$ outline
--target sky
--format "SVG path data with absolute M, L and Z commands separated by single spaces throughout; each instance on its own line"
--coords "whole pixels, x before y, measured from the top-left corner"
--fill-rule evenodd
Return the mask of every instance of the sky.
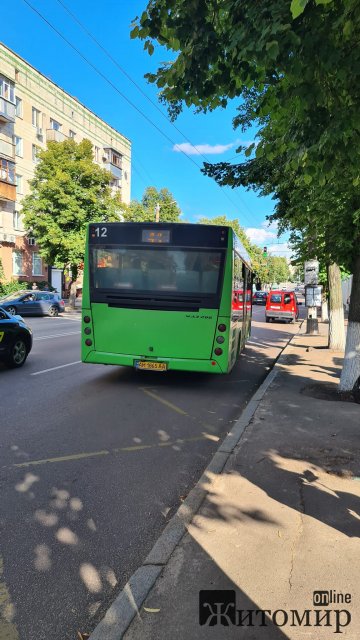
M 253 242 L 266 247 L 275 255 L 289 256 L 285 238 L 277 239 L 276 228 L 269 228 L 265 218 L 273 212 L 274 202 L 270 197 L 263 198 L 244 189 L 222 188 L 200 172 L 205 156 L 209 162 L 237 161 L 236 148 L 241 144 L 249 144 L 256 138 L 254 129 L 245 133 L 233 130 L 232 123 L 238 102 L 234 101 L 225 109 L 219 109 L 209 114 L 195 114 L 194 110 L 186 108 L 173 125 L 168 119 L 166 110 L 158 101 L 156 87 L 144 80 L 144 74 L 155 71 L 159 63 L 173 59 L 174 54 L 156 45 L 153 57 L 143 50 L 143 41 L 130 39 L 131 23 L 146 8 L 147 0 L 104 0 L 100 3 L 93 0 L 12 0 L 1 5 L 0 40 L 11 49 L 132 141 L 132 181 L 131 198 L 140 200 L 146 187 L 168 188 L 182 211 L 182 219 L 195 223 L 202 217 L 210 218 L 224 214 L 231 219 L 237 218 Z

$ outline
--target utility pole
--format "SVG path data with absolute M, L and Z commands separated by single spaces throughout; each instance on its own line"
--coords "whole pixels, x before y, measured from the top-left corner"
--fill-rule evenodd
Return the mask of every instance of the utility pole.
M 155 222 L 158 223 L 160 219 L 160 204 L 159 201 L 156 205 L 155 210 Z

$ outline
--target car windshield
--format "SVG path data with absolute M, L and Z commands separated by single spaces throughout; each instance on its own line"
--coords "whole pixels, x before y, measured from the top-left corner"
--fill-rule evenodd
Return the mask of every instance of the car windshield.
M 20 296 L 25 294 L 27 292 L 25 291 L 19 291 L 8 294 L 8 295 L 1 298 L 2 301 L 7 301 L 19 298 Z
M 270 300 L 273 303 L 281 303 L 282 295 L 280 294 L 272 294 Z

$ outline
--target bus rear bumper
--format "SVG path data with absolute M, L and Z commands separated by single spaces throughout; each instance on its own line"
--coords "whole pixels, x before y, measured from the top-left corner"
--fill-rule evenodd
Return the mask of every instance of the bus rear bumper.
M 149 361 L 166 363 L 168 371 L 174 370 L 203 372 L 221 374 L 227 372 L 222 370 L 218 362 L 214 360 L 204 360 L 172 358 L 147 358 Z M 83 354 L 82 359 L 84 363 L 102 364 L 120 366 L 126 366 L 134 368 L 135 361 L 144 360 L 141 356 L 137 356 L 124 354 L 118 354 L 103 352 L 90 351 L 86 354 Z

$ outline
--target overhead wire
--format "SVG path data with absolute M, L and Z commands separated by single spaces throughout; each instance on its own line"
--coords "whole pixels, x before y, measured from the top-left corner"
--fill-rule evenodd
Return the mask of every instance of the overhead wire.
M 97 39 L 90 31 L 68 7 L 62 0 L 56 0 L 85 33 L 111 61 L 119 70 L 137 89 L 145 98 L 161 115 L 188 143 L 195 150 L 197 155 L 201 156 L 206 162 L 210 163 L 209 158 L 202 153 L 197 146 L 193 144 L 181 130 L 169 118 L 159 107 L 146 93 L 141 87 L 110 53 Z M 227 192 L 223 191 L 224 194 L 233 205 L 237 208 L 239 205 L 234 202 Z M 238 193 L 237 195 L 243 207 L 247 208 L 252 217 L 252 213 L 244 201 L 240 197 Z M 182 151 L 177 143 L 173 146 L 177 147 Z M 223 189 L 223 185 L 216 185 Z
M 35 7 L 27 0 L 22 1 L 37 15 L 72 49 L 80 56 L 83 61 L 87 64 L 104 80 L 138 113 L 150 124 L 169 142 L 175 147 L 178 147 L 181 153 L 201 171 L 201 168 L 190 155 L 189 155 L 182 149 L 140 109 L 99 69 L 68 39 Z M 239 205 L 236 204 L 226 191 L 222 191 L 228 199 L 237 209 Z M 100 44 L 97 41 L 93 36 L 89 36 L 93 39 L 102 50 L 106 51 L 104 47 Z M 163 116 L 168 120 L 167 116 L 159 109 L 158 109 Z M 174 124 L 170 122 L 179 132 L 183 135 L 180 131 Z M 64 2 L 57 1 L 65 8 Z M 189 144 L 196 149 L 198 148 L 190 142 Z M 146 95 L 141 88 L 137 88 L 143 93 L 141 94 Z M 66 9 L 70 15 L 74 15 L 70 11 Z M 80 25 L 80 21 L 76 18 L 76 22 Z M 82 28 L 88 33 L 88 31 L 84 26 Z M 107 53 L 113 62 L 113 57 Z M 216 183 L 222 190 L 224 188 Z M 247 208 L 246 203 L 241 203 Z M 249 210 L 250 216 L 254 215 Z M 199 151 L 197 155 L 203 155 Z M 125 73 L 130 80 L 129 74 Z M 135 81 L 131 80 L 136 87 Z M 114 63 L 120 68 L 117 62 Z M 201 156 L 204 158 L 208 161 L 205 156 Z M 154 103 L 148 98 L 153 105 Z M 245 216 L 245 212 L 241 213 Z

